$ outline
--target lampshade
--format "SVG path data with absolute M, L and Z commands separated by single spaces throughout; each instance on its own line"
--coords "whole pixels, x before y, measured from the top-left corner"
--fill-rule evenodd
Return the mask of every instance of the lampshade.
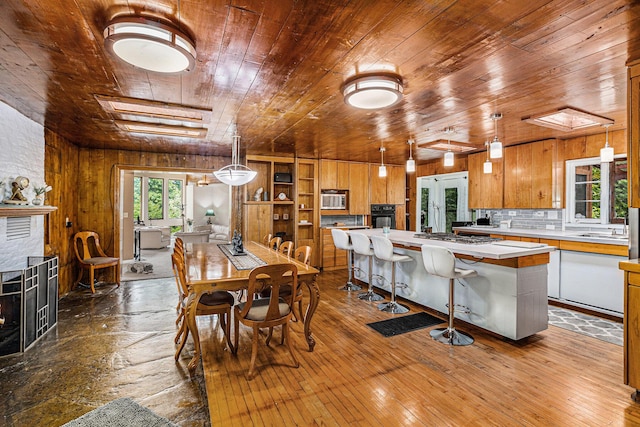
M 228 165 L 213 173 L 216 178 L 227 185 L 236 186 L 244 185 L 251 181 L 256 177 L 257 173 L 246 166 L 239 164 L 239 143 L 240 137 L 237 133 L 233 136 L 232 149 L 232 164 Z
M 614 151 L 613 147 L 610 147 L 608 143 L 608 129 L 610 125 L 611 124 L 606 124 L 602 126 L 604 126 L 606 130 L 606 136 L 605 147 L 600 150 L 600 156 L 601 162 L 610 162 L 614 160 Z
M 490 160 L 486 160 L 483 165 L 483 170 L 484 174 L 488 174 L 492 173 L 492 164 Z
M 497 135 L 492 142 L 490 144 L 490 158 L 494 159 L 497 158 L 502 158 L 502 145 L 501 141 L 498 140 Z
M 205 215 L 205 216 L 210 217 L 215 216 L 215 214 L 213 210 L 214 209 L 207 209 Z
M 107 49 L 126 62 L 137 67 L 150 71 L 165 73 L 177 73 L 194 69 L 196 55 L 195 44 L 187 35 L 170 25 L 140 17 L 130 16 L 117 18 L 110 22 L 104 30 L 105 45 Z
M 381 165 L 379 166 L 378 175 L 380 177 L 385 177 L 387 176 L 387 172 L 386 167 L 384 164 L 384 155 L 385 149 L 382 145 L 382 142 L 379 150 L 381 153 Z
M 444 165 L 445 167 L 449 167 L 454 165 L 454 153 L 450 151 L 447 151 L 444 156 Z
M 346 82 L 343 88 L 343 94 L 345 103 L 354 107 L 364 109 L 376 109 L 385 108 L 396 104 L 402 99 L 403 89 L 401 78 L 395 75 L 390 75 L 382 74 L 380 75 L 372 75 L 358 76 Z
M 410 156 L 406 164 L 406 172 L 410 173 L 415 172 L 416 168 L 415 160 L 413 159 L 412 154 L 412 146 L 414 142 L 412 139 L 409 139 L 407 143 L 409 144 L 410 148 Z

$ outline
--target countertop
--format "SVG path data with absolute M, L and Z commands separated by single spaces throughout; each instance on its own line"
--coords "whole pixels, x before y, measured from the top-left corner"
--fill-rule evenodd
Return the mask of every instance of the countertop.
M 496 234 L 548 239 L 573 241 L 594 243 L 624 246 L 628 246 L 628 238 L 621 235 L 613 236 L 610 232 L 567 230 L 546 230 L 534 229 L 502 228 L 490 226 L 469 226 L 467 227 L 454 227 L 454 231 L 463 232 L 468 232 L 476 234 Z
M 496 242 L 485 244 L 466 244 L 413 237 L 416 233 L 414 231 L 392 230 L 388 234 L 384 234 L 380 228 L 364 230 L 361 232 L 368 236 L 376 235 L 385 236 L 394 243 L 405 246 L 419 247 L 426 244 L 446 247 L 456 254 L 466 255 L 478 258 L 503 259 L 514 258 L 525 256 L 535 255 L 554 251 L 555 247 L 542 244 L 536 244 L 528 242 L 509 242 L 515 244 L 519 243 L 526 247 L 507 246 L 503 246 Z
M 323 226 L 320 228 L 331 229 L 337 228 L 340 229 L 369 229 L 370 227 L 371 226 L 363 225 L 342 225 L 338 226 L 333 225 L 329 226 Z

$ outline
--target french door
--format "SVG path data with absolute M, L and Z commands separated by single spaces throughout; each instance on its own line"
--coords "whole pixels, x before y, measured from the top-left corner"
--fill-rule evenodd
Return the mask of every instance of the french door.
M 422 231 L 430 227 L 433 232 L 452 232 L 452 222 L 457 221 L 471 221 L 471 213 L 468 208 L 468 185 L 467 172 L 454 173 L 418 178 L 418 194 L 420 201 L 416 218 L 420 218 L 417 231 Z

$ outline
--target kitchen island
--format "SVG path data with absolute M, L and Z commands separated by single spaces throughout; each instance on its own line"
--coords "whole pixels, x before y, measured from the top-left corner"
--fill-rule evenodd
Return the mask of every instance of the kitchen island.
M 386 235 L 398 250 L 411 257 L 413 261 L 400 263 L 396 268 L 397 295 L 443 313 L 448 313 L 448 279 L 430 275 L 425 271 L 420 248 L 424 244 L 446 247 L 456 254 L 456 267 L 476 270 L 477 276 L 456 283 L 455 298 L 457 309 L 455 313 L 457 318 L 510 339 L 519 340 L 546 329 L 548 325 L 547 284 L 547 266 L 550 254 L 556 248 L 544 244 L 527 242 L 507 242 L 489 239 L 457 239 L 452 235 L 440 240 L 425 239 L 430 235 L 409 231 L 393 230 L 387 234 L 383 234 L 381 229 L 346 231 L 360 232 L 366 235 Z M 373 285 L 390 292 L 391 263 L 373 258 Z M 368 283 L 368 258 L 354 254 L 355 274 L 358 280 Z

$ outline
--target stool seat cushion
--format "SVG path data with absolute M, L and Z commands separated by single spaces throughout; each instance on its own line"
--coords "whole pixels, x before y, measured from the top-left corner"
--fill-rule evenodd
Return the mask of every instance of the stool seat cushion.
M 472 277 L 477 275 L 477 273 L 475 270 L 463 269 L 455 268 L 455 277 L 453 278 L 459 278 Z
M 391 258 L 390 261 L 395 262 L 405 262 L 410 261 L 413 259 L 411 257 L 407 255 L 399 254 L 394 253 Z

